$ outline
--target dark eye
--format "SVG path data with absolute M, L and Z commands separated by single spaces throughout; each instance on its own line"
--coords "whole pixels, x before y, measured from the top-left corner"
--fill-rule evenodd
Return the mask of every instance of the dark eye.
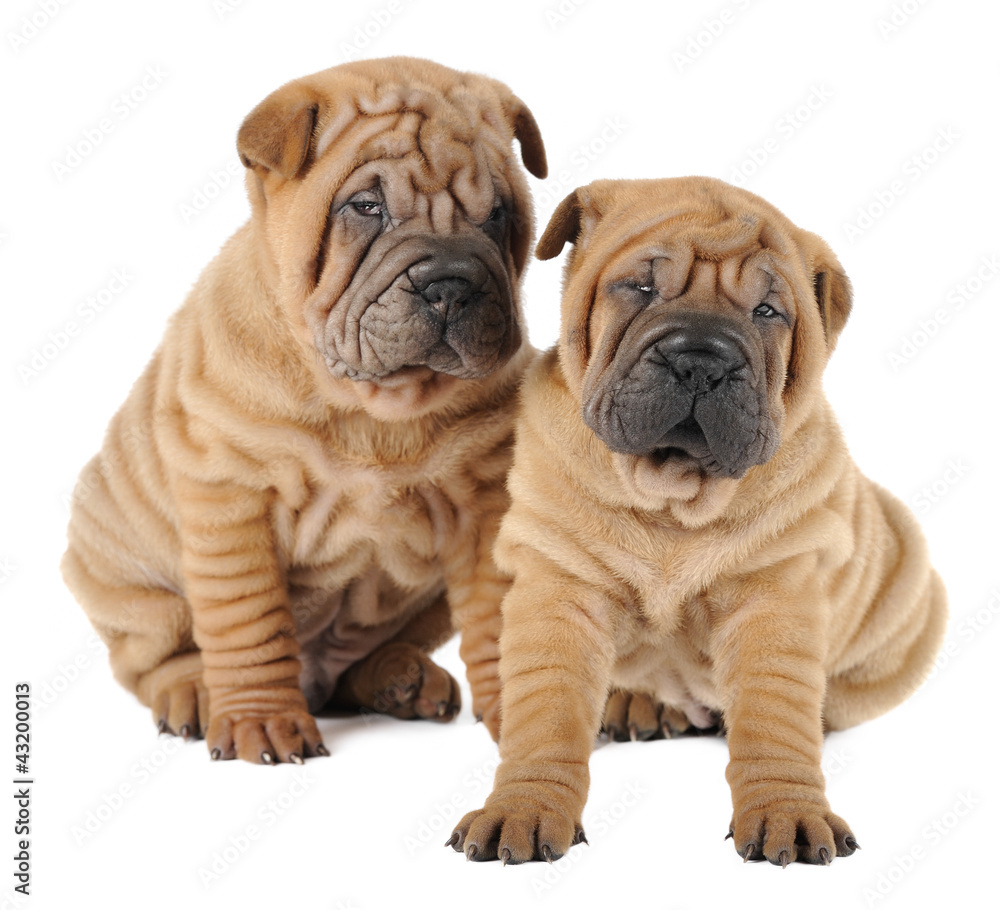
M 776 309 L 765 303 L 762 303 L 757 306 L 753 312 L 753 316 L 759 316 L 765 318 L 770 318 L 777 317 L 780 315 Z
M 481 226 L 482 229 L 498 239 L 506 229 L 508 213 L 507 210 L 501 202 L 497 202 L 494 206 L 486 220 Z
M 349 203 L 359 214 L 367 216 L 382 216 L 384 209 L 383 205 L 380 201 L 363 199 L 361 200 L 354 200 Z
M 648 300 L 658 296 L 658 291 L 654 284 L 650 282 L 646 282 L 626 281 L 624 284 L 625 288 L 632 293 L 640 295 Z

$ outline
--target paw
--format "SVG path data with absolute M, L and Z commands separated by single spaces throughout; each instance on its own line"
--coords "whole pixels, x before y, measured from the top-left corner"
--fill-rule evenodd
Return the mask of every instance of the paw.
M 784 867 L 795 861 L 814 864 L 829 864 L 834 856 L 849 856 L 860 848 L 846 823 L 838 816 L 820 806 L 811 805 L 800 808 L 791 803 L 775 808 L 768 807 L 743 812 L 733 819 L 728 837 L 733 838 L 735 848 L 745 861 L 765 859 L 772 863 Z
M 602 727 L 602 731 L 607 733 L 609 741 L 641 741 L 662 737 L 666 738 L 687 731 L 690 725 L 686 715 L 682 712 L 658 702 L 649 695 L 622 690 L 614 690 L 607 700 Z
M 307 711 L 294 709 L 263 716 L 252 716 L 245 712 L 224 713 L 212 719 L 205 737 L 213 761 L 237 758 L 254 763 L 269 764 L 280 762 L 304 763 L 304 757 L 330 755 L 323 743 L 314 719 Z
M 377 660 L 371 680 L 371 698 L 367 706 L 373 710 L 403 719 L 428 719 L 440 722 L 449 722 L 460 712 L 461 698 L 458 684 L 448 672 L 433 662 L 428 656 L 412 645 L 388 645 L 371 658 Z
M 460 821 L 445 846 L 452 846 L 456 852 L 464 852 L 467 860 L 484 861 L 499 859 L 504 864 L 516 864 L 534 860 L 544 860 L 551 863 L 563 856 L 572 845 L 586 842 L 586 837 L 579 822 L 556 810 L 544 808 L 534 800 L 492 800 L 482 809 L 468 813 Z
M 203 737 L 208 729 L 210 720 L 208 691 L 201 678 L 176 681 L 155 694 L 151 711 L 159 733 L 170 733 L 186 739 Z

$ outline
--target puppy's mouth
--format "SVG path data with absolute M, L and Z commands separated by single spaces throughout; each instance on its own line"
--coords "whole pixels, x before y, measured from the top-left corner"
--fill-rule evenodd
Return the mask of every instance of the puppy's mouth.
M 393 389 L 416 383 L 422 384 L 437 378 L 445 378 L 444 374 L 439 373 L 424 365 L 411 365 L 402 367 L 391 372 L 376 374 L 354 369 L 338 363 L 340 370 L 345 377 L 357 382 L 372 382 L 388 390 Z
M 654 469 L 687 470 L 697 470 L 709 475 L 731 475 L 733 471 L 718 460 L 713 453 L 705 434 L 692 415 L 672 429 L 663 440 L 664 444 L 657 446 L 644 456 Z

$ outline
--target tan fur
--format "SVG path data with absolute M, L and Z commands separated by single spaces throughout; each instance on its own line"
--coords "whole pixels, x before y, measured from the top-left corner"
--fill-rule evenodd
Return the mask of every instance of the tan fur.
M 497 735 L 499 601 L 509 584 L 492 563 L 491 548 L 506 498 L 516 388 L 534 352 L 524 343 L 485 377 L 462 379 L 415 367 L 369 381 L 335 376 L 316 346 L 334 329 L 350 344 L 351 316 L 337 313 L 339 300 L 365 262 L 366 245 L 338 226 L 323 232 L 350 186 L 380 181 L 399 236 L 472 237 L 500 194 L 516 214 L 510 242 L 501 253 L 519 320 L 518 286 L 531 240 L 532 214 L 526 180 L 510 149 L 515 136 L 532 171 L 544 175 L 544 149 L 529 110 L 500 82 L 405 57 L 338 66 L 288 84 L 264 101 L 245 121 L 238 138 L 254 213 L 205 271 L 169 327 L 162 344 L 109 427 L 102 451 L 84 468 L 75 496 L 63 576 L 108 646 L 115 677 L 152 709 L 162 728 L 186 735 L 204 732 L 214 757 L 283 762 L 325 752 L 299 682 L 321 702 L 335 689 L 339 702 L 406 716 L 450 719 L 458 709 L 458 687 L 425 655 L 460 628 L 475 710 Z
M 908 509 L 862 474 L 851 459 L 821 386 L 821 372 L 850 309 L 850 287 L 829 247 L 758 198 L 713 179 L 599 182 L 575 193 L 560 208 L 539 244 L 540 256 L 555 256 L 566 239 L 576 241 L 566 268 L 560 344 L 533 365 L 525 384 L 510 485 L 512 504 L 498 539 L 497 563 L 516 578 L 503 604 L 501 764 L 486 807 L 463 818 L 452 841 L 471 858 L 515 861 L 557 857 L 578 841 L 588 782 L 587 762 L 610 693 L 605 724 L 650 726 L 648 704 L 662 703 L 664 724 L 710 726 L 721 716 L 729 741 L 734 845 L 742 856 L 783 864 L 791 861 L 826 862 L 857 847 L 847 824 L 829 811 L 820 764 L 824 729 L 841 729 L 878 716 L 911 695 L 928 671 L 943 635 L 947 612 L 943 585 L 930 566 L 923 537 Z M 607 288 L 652 255 L 683 265 L 658 283 L 686 307 L 746 312 L 758 303 L 751 265 L 765 255 L 795 325 L 774 344 L 772 413 L 780 416 L 781 444 L 774 456 L 737 479 L 707 475 L 683 464 L 659 468 L 646 457 L 613 453 L 580 418 L 586 388 L 622 319 Z

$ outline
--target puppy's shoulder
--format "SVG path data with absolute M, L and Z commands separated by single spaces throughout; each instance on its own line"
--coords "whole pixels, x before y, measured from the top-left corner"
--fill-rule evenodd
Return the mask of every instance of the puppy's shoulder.
M 557 445 L 563 445 L 583 428 L 579 405 L 569 388 L 560 362 L 557 348 L 552 348 L 537 356 L 526 373 L 521 389 L 519 420 L 519 436 L 529 434 L 534 437 L 549 438 Z

